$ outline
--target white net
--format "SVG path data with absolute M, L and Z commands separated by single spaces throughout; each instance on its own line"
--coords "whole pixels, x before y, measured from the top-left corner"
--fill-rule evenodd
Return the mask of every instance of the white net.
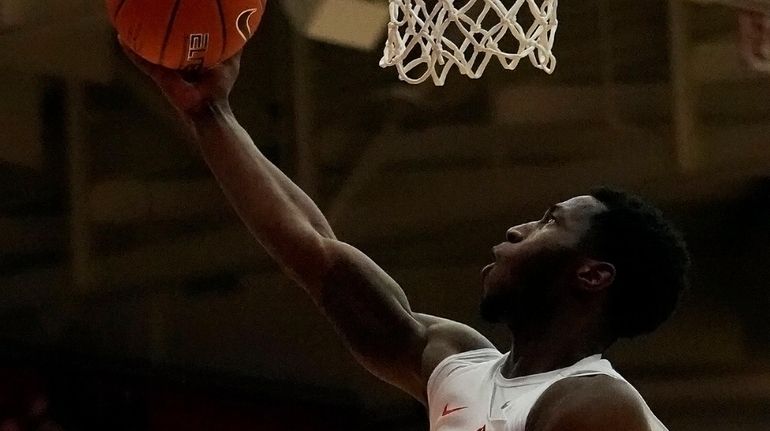
M 555 69 L 556 61 L 552 49 L 557 28 L 557 0 L 504 0 L 511 5 L 506 7 L 502 0 L 435 0 L 432 8 L 423 0 L 390 0 L 390 22 L 388 26 L 388 38 L 380 64 L 381 67 L 396 66 L 400 79 L 411 84 L 422 83 L 431 77 L 435 85 L 443 85 L 450 70 L 455 66 L 460 73 L 474 79 L 481 76 L 492 58 L 497 58 L 504 68 L 510 70 L 515 69 L 523 58 L 528 57 L 533 66 L 550 74 Z

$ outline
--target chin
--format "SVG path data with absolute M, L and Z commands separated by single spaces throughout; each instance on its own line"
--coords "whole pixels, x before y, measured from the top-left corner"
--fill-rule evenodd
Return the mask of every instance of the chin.
M 482 319 L 490 323 L 502 323 L 508 320 L 511 312 L 512 304 L 512 300 L 511 295 L 499 294 L 491 294 L 485 290 L 479 306 L 479 312 Z
M 490 323 L 501 323 L 496 312 L 488 307 L 483 299 L 479 306 L 479 315 L 485 322 Z

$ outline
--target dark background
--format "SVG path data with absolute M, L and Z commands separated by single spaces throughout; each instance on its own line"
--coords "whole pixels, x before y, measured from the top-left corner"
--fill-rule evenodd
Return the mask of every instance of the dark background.
M 260 31 L 248 45 L 232 103 L 237 115 L 262 150 L 317 200 L 340 237 L 367 252 L 403 285 L 415 309 L 467 322 L 507 349 L 505 331 L 482 323 L 477 316 L 480 268 L 490 260 L 489 248 L 501 240 L 507 227 L 539 216 L 547 206 L 604 183 L 624 187 L 659 204 L 684 232 L 694 255 L 693 286 L 675 317 L 653 335 L 617 344 L 608 355 L 672 430 L 765 430 L 770 428 L 770 295 L 767 284 L 770 272 L 770 79 L 743 67 L 736 48 L 735 10 L 652 0 L 560 1 L 556 72 L 550 77 L 524 62 L 511 73 L 492 63 L 482 80 L 471 81 L 452 72 L 445 88 L 399 84 L 394 70 L 377 67 L 382 45 L 369 52 L 304 38 L 303 24 L 272 0 Z M 154 87 L 121 56 L 98 1 L 4 2 L 0 8 L 0 131 L 0 431 L 32 430 L 259 429 L 428 429 L 420 406 L 359 368 L 305 296 L 277 271 L 230 210 L 179 122 Z M 18 20 L 8 11 L 27 4 Z

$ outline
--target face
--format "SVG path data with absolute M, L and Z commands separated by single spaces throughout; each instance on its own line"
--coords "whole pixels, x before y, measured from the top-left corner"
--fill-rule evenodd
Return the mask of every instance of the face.
M 508 228 L 504 241 L 492 248 L 495 261 L 482 270 L 483 293 L 480 313 L 488 321 L 515 324 L 513 320 L 528 319 L 538 316 L 543 317 L 555 308 L 560 297 L 574 280 L 581 258 L 578 247 L 583 237 L 589 230 L 593 216 L 607 209 L 604 204 L 590 196 L 579 196 L 553 206 L 547 210 L 542 219 Z

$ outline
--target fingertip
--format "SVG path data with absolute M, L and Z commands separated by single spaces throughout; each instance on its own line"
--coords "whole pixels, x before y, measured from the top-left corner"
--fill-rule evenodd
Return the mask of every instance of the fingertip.
M 127 53 L 133 54 L 133 53 L 128 46 L 126 42 L 121 36 L 118 32 L 116 38 L 118 43 L 122 50 Z
M 239 71 L 241 64 L 241 59 L 242 51 L 239 51 L 231 57 L 216 66 L 215 65 L 216 69 L 223 70 L 233 70 Z
M 120 37 L 118 37 L 118 41 L 122 51 L 130 58 L 133 60 L 136 56 L 136 55 L 126 44 Z
M 154 66 L 146 60 L 140 56 L 124 43 L 121 43 L 121 48 L 124 53 L 130 61 L 140 68 L 146 70 Z

